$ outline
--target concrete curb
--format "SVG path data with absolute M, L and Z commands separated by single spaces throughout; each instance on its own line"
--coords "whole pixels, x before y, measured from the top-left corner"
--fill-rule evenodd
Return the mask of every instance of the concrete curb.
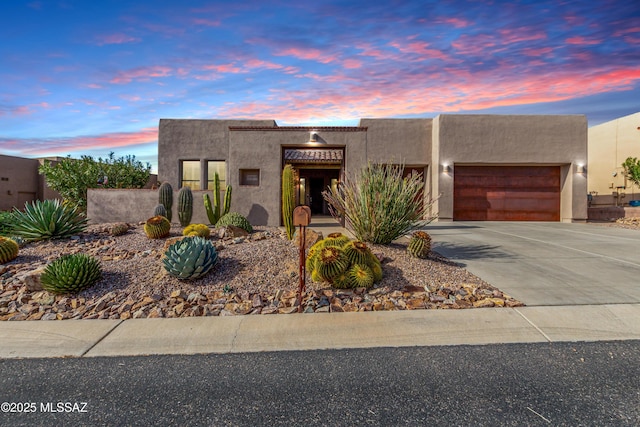
M 236 353 L 249 352 L 416 346 L 471 345 L 573 341 L 630 340 L 640 339 L 640 303 L 614 305 L 525 307 L 519 308 L 490 308 L 459 310 L 432 310 L 259 316 L 203 317 L 168 319 L 30 321 L 0 323 L 0 358 L 82 357 L 166 354 Z

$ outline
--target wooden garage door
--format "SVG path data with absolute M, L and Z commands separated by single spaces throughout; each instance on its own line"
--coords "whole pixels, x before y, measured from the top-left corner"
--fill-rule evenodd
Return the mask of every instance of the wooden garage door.
M 455 166 L 454 171 L 454 220 L 524 221 L 560 221 L 560 167 L 556 166 Z

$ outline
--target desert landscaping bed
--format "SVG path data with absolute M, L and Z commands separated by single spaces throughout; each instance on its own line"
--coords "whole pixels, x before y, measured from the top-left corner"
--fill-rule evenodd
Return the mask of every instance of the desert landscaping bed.
M 111 237 L 108 224 L 90 226 L 87 231 L 69 239 L 44 241 L 28 244 L 21 248 L 19 258 L 0 266 L 0 320 L 116 319 L 290 313 L 297 312 L 296 293 L 298 286 L 298 248 L 279 228 L 257 227 L 251 235 L 239 237 L 220 237 L 220 230 L 214 230 L 211 238 L 219 252 L 219 262 L 209 274 L 195 281 L 181 281 L 165 273 L 161 260 L 167 243 L 166 239 L 153 240 L 146 237 L 141 225 L 133 225 L 125 235 Z M 418 309 L 457 309 L 502 306 L 513 307 L 522 304 L 433 251 L 426 260 L 411 257 L 402 243 L 388 246 L 370 246 L 382 260 L 384 278 L 371 289 L 333 289 L 327 284 L 314 283 L 307 277 L 307 287 L 301 303 L 303 312 L 327 312 Z M 95 257 L 101 262 L 102 279 L 93 287 L 74 295 L 54 295 L 37 288 L 39 271 L 60 255 L 84 252 Z M 171 238 L 180 237 L 178 224 L 172 227 Z

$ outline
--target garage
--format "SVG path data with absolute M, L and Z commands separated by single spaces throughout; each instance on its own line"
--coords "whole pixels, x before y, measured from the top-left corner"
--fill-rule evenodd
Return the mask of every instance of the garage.
M 454 206 L 453 219 L 469 221 L 560 221 L 560 166 L 455 166 L 454 171 Z

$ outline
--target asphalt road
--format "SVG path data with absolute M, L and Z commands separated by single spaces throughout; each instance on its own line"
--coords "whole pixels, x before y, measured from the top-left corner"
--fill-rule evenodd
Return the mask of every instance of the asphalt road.
M 366 349 L 181 356 L 0 360 L 0 402 L 13 402 L 8 410 L 36 409 L 31 413 L 0 412 L 0 426 L 74 425 L 198 425 L 213 426 L 236 425 L 319 425 L 342 426 L 364 425 L 559 426 L 635 426 L 640 425 L 640 341 L 534 344 Z

